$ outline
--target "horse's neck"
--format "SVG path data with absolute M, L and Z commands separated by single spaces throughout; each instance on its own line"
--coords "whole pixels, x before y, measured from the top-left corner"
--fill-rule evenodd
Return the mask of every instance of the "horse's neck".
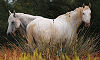
M 30 23 L 33 19 L 28 16 L 28 14 L 26 17 L 26 14 L 18 13 L 17 12 L 18 17 L 17 17 L 22 23 L 25 27 Z
M 77 29 L 80 25 L 82 23 L 82 19 L 80 17 L 82 16 L 78 17 L 77 15 L 77 11 L 71 11 L 73 12 L 69 12 L 65 14 L 61 15 L 54 20 L 56 20 L 61 22 L 62 24 L 66 22 L 67 27 L 68 25 L 72 27 L 72 30 L 77 31 Z M 68 23 L 68 24 L 67 25 L 67 23 Z
M 77 15 L 77 11 L 74 11 L 74 12 L 70 14 L 70 22 L 72 26 L 76 29 L 79 27 L 82 22 L 81 15 L 79 18 Z

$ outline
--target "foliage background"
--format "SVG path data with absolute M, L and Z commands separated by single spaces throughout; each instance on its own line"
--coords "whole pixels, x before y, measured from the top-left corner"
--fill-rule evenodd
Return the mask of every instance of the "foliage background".
M 9 4 L 8 1 L 0 0 L 0 43 L 5 43 L 3 44 L 7 43 L 7 39 L 4 38 L 7 37 L 6 33 L 8 25 L 8 24 L 7 20 L 8 22 L 9 12 L 8 13 L 9 9 L 12 13 L 14 9 L 15 10 L 16 10 L 17 13 L 24 13 L 33 15 L 37 15 L 42 16 L 48 18 L 55 18 L 60 15 L 63 14 L 65 14 L 67 12 L 72 11 L 77 8 L 82 6 L 84 2 L 85 5 L 88 5 L 88 3 L 91 3 L 92 19 L 91 17 L 91 26 L 89 28 L 89 32 L 92 33 L 96 34 L 100 34 L 100 0 L 53 0 L 53 2 L 50 2 L 50 0 L 18 0 L 13 4 L 14 3 Z M 80 29 L 84 26 L 84 22 L 79 28 Z M 10 38 L 11 41 L 14 41 L 13 37 L 12 39 Z

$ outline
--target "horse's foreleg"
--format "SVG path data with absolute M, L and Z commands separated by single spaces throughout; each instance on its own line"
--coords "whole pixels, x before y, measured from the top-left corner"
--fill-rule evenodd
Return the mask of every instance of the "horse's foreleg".
M 31 46 L 33 38 L 30 34 L 26 34 L 28 35 L 27 41 L 28 39 L 28 44 L 30 44 Z

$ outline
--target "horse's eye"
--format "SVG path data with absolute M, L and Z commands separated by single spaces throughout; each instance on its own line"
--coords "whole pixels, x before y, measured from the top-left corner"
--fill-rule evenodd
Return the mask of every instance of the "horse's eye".
M 14 22 L 11 23 L 14 24 Z

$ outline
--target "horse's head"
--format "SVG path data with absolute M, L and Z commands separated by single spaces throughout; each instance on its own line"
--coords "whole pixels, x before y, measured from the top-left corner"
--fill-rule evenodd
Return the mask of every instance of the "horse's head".
M 84 23 L 85 21 L 85 26 L 88 27 L 90 26 L 91 12 L 90 8 L 91 6 L 91 4 L 88 5 L 90 6 L 85 6 L 83 3 L 83 14 L 82 19 Z
M 8 21 L 9 25 L 7 30 L 7 34 L 12 33 L 13 33 L 20 27 L 21 21 L 18 19 L 16 13 L 15 15 L 15 10 L 12 14 L 9 10 L 9 15 L 10 15 L 8 19 Z

